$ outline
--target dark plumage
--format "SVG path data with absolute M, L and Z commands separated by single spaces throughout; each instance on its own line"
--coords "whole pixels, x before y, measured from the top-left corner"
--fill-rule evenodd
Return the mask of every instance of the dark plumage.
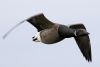
M 89 36 L 88 36 L 89 34 L 86 29 L 84 25 L 82 24 L 75 24 L 67 26 L 67 25 L 60 24 L 54 23 L 50 21 L 41 13 L 42 14 L 38 14 L 27 19 L 20 23 L 14 27 L 9 31 L 7 31 L 9 32 L 5 34 L 4 39 L 8 34 L 9 33 L 16 27 L 20 24 L 24 22 L 25 21 L 27 21 L 37 28 L 38 33 L 37 35 L 33 37 L 33 41 L 40 42 L 47 44 L 51 44 L 56 43 L 66 38 L 69 38 L 74 37 L 75 40 L 77 44 L 80 49 L 80 50 L 85 58 L 86 60 L 91 61 L 92 61 L 91 50 L 91 46 Z

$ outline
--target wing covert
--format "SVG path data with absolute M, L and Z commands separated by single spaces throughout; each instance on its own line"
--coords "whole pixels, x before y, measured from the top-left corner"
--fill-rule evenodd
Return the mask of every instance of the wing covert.
M 43 14 L 43 13 L 36 15 L 31 17 L 27 19 L 27 21 L 37 28 L 38 31 L 44 30 L 45 29 L 50 28 L 55 24 L 53 23 L 46 18 Z

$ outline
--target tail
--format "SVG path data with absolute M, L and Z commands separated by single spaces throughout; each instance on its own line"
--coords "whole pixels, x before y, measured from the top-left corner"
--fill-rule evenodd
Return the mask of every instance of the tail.
M 6 33 L 5 34 L 3 37 L 4 40 L 14 29 L 26 21 L 27 20 L 23 20 L 23 21 L 17 24 L 13 27 Z

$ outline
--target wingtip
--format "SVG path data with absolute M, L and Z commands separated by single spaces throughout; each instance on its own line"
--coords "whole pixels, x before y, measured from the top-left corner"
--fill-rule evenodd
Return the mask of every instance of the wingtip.
M 92 62 L 92 59 L 87 59 L 88 62 Z
M 5 39 L 14 29 L 26 21 L 27 20 L 25 20 L 21 21 L 21 22 L 17 24 L 13 27 L 7 32 L 6 32 L 2 38 Z
M 85 57 L 85 58 L 88 62 L 92 62 L 92 58 L 91 51 L 88 56 L 89 57 Z
M 90 57 L 88 60 L 87 58 L 88 62 L 92 62 L 92 58 Z
M 7 37 L 3 36 L 2 39 L 5 39 Z

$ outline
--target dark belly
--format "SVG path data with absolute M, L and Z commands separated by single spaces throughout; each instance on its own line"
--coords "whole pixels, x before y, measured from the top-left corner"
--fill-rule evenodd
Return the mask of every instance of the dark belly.
M 61 38 L 58 33 L 58 30 L 52 29 L 47 29 L 42 31 L 40 37 L 41 35 L 41 39 L 43 43 L 48 44 L 52 44 L 60 41 L 64 39 L 65 38 Z

